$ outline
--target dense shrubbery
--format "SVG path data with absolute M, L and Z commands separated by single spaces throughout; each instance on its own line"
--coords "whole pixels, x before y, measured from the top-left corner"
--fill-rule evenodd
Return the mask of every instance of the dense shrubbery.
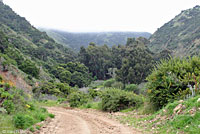
M 19 64 L 19 69 L 20 69 L 26 73 L 36 78 L 40 77 L 39 76 L 39 68 L 36 66 L 37 65 L 29 60 L 27 60 L 23 61 L 23 62 L 20 66 Z
M 15 115 L 14 114 L 13 120 L 16 128 L 22 129 L 26 129 L 31 126 L 37 123 L 45 120 L 48 116 L 53 116 L 49 114 L 48 114 L 47 110 L 44 110 L 44 108 L 37 108 L 33 110 L 32 110 L 29 108 L 29 112 L 20 112 Z M 30 109 L 31 111 L 30 113 Z
M 41 94 L 46 94 L 59 96 L 63 97 L 67 97 L 67 95 L 68 95 L 75 90 L 76 89 L 74 89 L 67 84 L 65 83 L 58 83 L 54 82 L 56 83 L 50 82 L 43 82 L 40 86 L 33 89 L 33 92 L 36 96 L 37 97 Z
M 18 90 L 12 87 L 10 87 L 6 86 L 10 84 L 4 83 L 1 82 L 0 85 L 3 88 L 0 88 L 0 103 L 1 101 L 0 106 L 1 106 L 5 109 L 8 114 L 12 114 L 17 111 L 23 109 L 23 107 L 24 107 L 26 103 L 24 97 L 24 93 L 20 90 Z
M 15 107 L 13 102 L 11 101 L 13 100 L 4 100 L 3 104 L 2 105 L 6 110 L 8 114 L 9 114 L 15 111 Z
M 36 78 L 38 78 L 39 74 L 39 69 L 36 65 L 36 63 L 25 57 L 23 53 L 22 55 L 22 51 L 21 53 L 17 48 L 14 48 L 14 46 L 8 42 L 8 40 L 6 36 L 3 32 L 0 31 L 0 37 L 3 39 L 0 39 L 0 43 L 1 57 L 5 58 L 4 59 L 4 62 L 3 60 L 2 64 L 4 68 L 4 70 L 6 70 L 5 67 L 10 64 L 16 65 L 20 69 L 24 72 Z
M 83 87 L 88 86 L 91 82 L 92 78 L 90 73 L 89 72 L 88 68 L 83 64 L 78 62 L 69 62 L 66 64 L 61 64 L 55 67 L 51 70 L 51 73 L 62 82 L 64 83 L 68 83 L 70 86 L 74 86 Z
M 82 92 L 78 91 L 76 92 L 74 92 L 69 95 L 68 100 L 71 107 L 78 107 L 82 105 L 87 103 L 89 99 L 89 96 L 86 94 Z
M 114 112 L 131 107 L 137 107 L 143 104 L 143 99 L 139 96 L 138 96 L 135 94 L 131 92 L 123 91 L 125 90 L 115 89 L 104 89 L 106 90 L 102 91 L 101 95 L 102 103 L 102 110 L 107 111 L 112 111 Z
M 25 129 L 33 125 L 34 124 L 45 120 L 49 115 L 46 109 L 42 108 L 40 108 L 30 101 L 28 95 L 27 95 L 21 90 L 15 88 L 11 85 L 7 83 L 3 83 L 5 82 L 1 80 L 3 79 L 0 77 L 0 100 L 1 112 L 2 110 L 4 115 L 5 114 L 13 117 L 13 122 L 15 127 L 19 129 Z M 2 126 L 5 127 L 9 127 L 7 126 Z
M 91 99 L 92 97 L 93 99 L 98 96 L 98 91 L 94 89 L 88 89 L 88 93 Z
M 139 89 L 137 85 L 135 84 L 129 84 L 131 85 L 126 85 L 125 90 L 127 91 L 131 91 L 135 93 L 135 94 L 139 94 Z
M 148 87 L 148 94 L 152 103 L 158 108 L 162 108 L 164 106 L 169 102 L 173 101 L 182 97 L 185 97 L 186 94 L 190 94 L 191 90 L 190 92 L 188 85 L 192 86 L 196 91 L 197 93 L 197 88 L 199 88 L 200 72 L 200 58 L 198 57 L 187 58 L 180 59 L 178 58 L 172 58 L 168 60 L 164 60 L 159 64 L 158 64 L 152 72 L 152 74 L 148 76 L 147 81 L 148 79 L 147 89 Z

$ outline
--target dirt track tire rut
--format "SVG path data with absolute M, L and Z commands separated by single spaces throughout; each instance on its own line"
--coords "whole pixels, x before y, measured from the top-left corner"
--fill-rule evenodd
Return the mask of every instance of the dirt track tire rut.
M 47 109 L 49 112 L 55 114 L 55 118 L 49 123 L 41 129 L 39 133 L 42 134 L 142 134 L 139 131 L 132 129 L 129 127 L 123 125 L 118 122 L 108 118 L 105 113 L 99 112 L 94 110 L 90 110 L 70 109 L 66 109 L 59 107 L 52 107 Z

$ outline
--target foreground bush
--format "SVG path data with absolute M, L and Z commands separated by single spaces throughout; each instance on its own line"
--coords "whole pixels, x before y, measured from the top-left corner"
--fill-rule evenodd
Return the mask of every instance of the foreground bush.
M 18 115 L 14 116 L 14 121 L 16 128 L 23 129 L 28 128 L 28 127 L 33 125 L 34 124 L 33 119 L 33 118 L 28 115 L 20 114 L 16 114 Z
M 106 111 L 110 111 L 111 113 L 111 111 L 115 112 L 118 111 L 131 107 L 137 107 L 144 103 L 143 102 L 142 98 L 131 92 L 123 91 L 125 90 L 115 89 L 104 89 L 106 90 L 102 91 L 101 97 L 102 101 L 102 110 Z
M 188 87 L 189 84 L 194 90 L 199 91 L 198 87 L 200 78 L 200 58 L 198 57 L 191 57 L 193 58 L 184 59 L 186 58 L 182 59 L 177 58 L 166 60 L 161 61 L 161 63 L 157 65 L 150 75 L 147 78 L 148 82 L 147 85 L 148 90 L 147 91 L 151 101 L 157 109 L 159 109 L 166 105 L 167 103 L 172 102 L 177 99 L 180 99 L 185 97 L 185 95 L 190 94 L 191 91 Z
M 89 96 L 86 94 L 79 91 L 77 91 L 72 93 L 71 93 L 68 98 L 69 103 L 70 105 L 70 107 L 78 107 L 88 102 Z
M 38 108 L 38 107 L 34 109 L 30 109 L 32 108 L 30 106 L 26 111 L 20 112 L 14 115 L 13 118 L 14 124 L 16 128 L 21 129 L 26 129 L 31 126 L 37 123 L 45 120 L 48 116 L 53 116 L 49 114 L 48 114 L 47 110 L 44 108 Z

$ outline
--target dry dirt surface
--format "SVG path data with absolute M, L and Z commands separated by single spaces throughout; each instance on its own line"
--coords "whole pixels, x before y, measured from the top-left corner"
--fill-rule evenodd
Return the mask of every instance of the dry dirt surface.
M 55 118 L 47 124 L 42 127 L 39 133 L 42 134 L 139 134 L 143 133 L 137 130 L 121 124 L 115 120 L 110 118 L 109 119 L 109 114 L 101 112 L 94 110 L 84 110 L 67 108 L 55 107 L 50 107 L 52 108 L 47 108 L 49 112 L 55 114 Z

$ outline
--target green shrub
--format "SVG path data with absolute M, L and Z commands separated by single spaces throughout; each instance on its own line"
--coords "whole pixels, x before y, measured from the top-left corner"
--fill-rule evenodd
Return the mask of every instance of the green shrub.
M 101 110 L 102 109 L 101 106 L 101 101 L 97 101 L 99 102 L 89 102 L 85 104 L 84 103 L 81 107 L 80 105 L 80 108 L 87 109 L 89 108 L 94 109 Z
M 46 118 L 46 116 L 44 114 L 40 114 L 40 121 L 44 121 Z
M 35 110 L 36 109 L 34 104 L 27 104 L 31 107 L 28 108 L 31 110 Z
M 34 123 L 34 121 L 32 117 L 28 115 L 20 114 L 18 114 L 14 116 L 14 121 L 15 127 L 21 129 L 25 129 L 33 125 Z
M 104 82 L 104 87 L 111 87 L 112 85 L 115 81 L 115 79 L 110 79 Z
M 60 98 L 56 101 L 60 104 L 66 101 L 66 99 L 64 98 Z
M 39 115 L 38 113 L 38 117 L 40 121 L 43 121 L 47 118 L 46 117 L 45 115 L 40 113 Z
M 31 127 L 28 129 L 32 132 L 35 132 L 35 129 L 32 127 Z
M 126 85 L 125 90 L 127 91 L 131 91 L 135 93 L 135 94 L 139 94 L 139 89 L 137 85 L 135 84 L 129 84 L 131 85 Z
M 47 113 L 47 109 L 45 108 L 40 108 L 41 112 L 45 113 L 46 111 Z
M 8 91 L 11 87 L 9 83 L 5 83 L 4 86 L 5 90 Z
M 50 118 L 54 118 L 55 116 L 55 115 L 50 113 L 49 116 Z
M 85 108 L 91 108 L 92 106 L 92 104 L 91 103 L 87 103 L 85 106 L 87 107 Z
M 88 87 L 92 88 L 90 89 L 95 89 L 101 87 L 103 87 L 104 81 L 102 80 L 99 80 L 91 82 L 91 83 Z
M 76 92 L 74 92 L 69 95 L 69 103 L 71 107 L 78 107 L 88 102 L 89 95 L 88 97 L 88 95 L 78 91 Z
M 23 61 L 21 65 L 20 63 L 19 67 L 18 65 L 19 69 L 20 69 L 24 72 L 36 78 L 40 77 L 39 76 L 39 71 L 40 71 L 38 67 L 37 67 L 35 63 L 34 63 L 30 60 L 27 59 Z
M 94 89 L 89 89 L 88 92 L 90 97 L 94 99 L 97 95 L 98 97 L 98 91 Z
M 188 87 L 188 84 L 192 86 L 196 85 L 196 93 L 198 92 L 197 88 L 199 84 L 200 76 L 200 58 L 198 57 L 187 58 L 181 59 L 177 58 L 166 60 L 162 60 L 160 64 L 158 64 L 152 72 L 147 78 L 148 81 L 147 86 L 147 92 L 151 102 L 159 109 L 166 105 L 167 103 L 172 102 L 177 99 L 179 99 L 184 98 L 186 94 L 190 94 L 190 91 Z
M 19 114 L 15 116 L 14 115 L 14 120 L 15 126 L 16 128 L 23 129 L 25 126 L 26 120 L 23 114 Z
M 101 97 L 102 101 L 102 110 L 107 111 L 112 111 L 114 112 L 122 110 L 128 108 L 133 107 L 137 107 L 141 105 L 142 103 L 143 105 L 143 99 L 135 94 L 131 92 L 123 91 L 125 90 L 115 89 L 104 89 L 106 90 L 102 91 Z
M 33 93 L 36 94 L 48 94 L 57 96 L 64 97 L 66 95 L 68 95 L 75 90 L 75 89 L 69 86 L 68 84 L 64 83 L 48 82 L 44 82 L 38 87 L 33 89 Z
M 6 110 L 8 114 L 12 113 L 14 110 L 15 109 L 14 104 L 11 100 L 6 100 L 3 102 L 3 106 Z
M 6 113 L 10 114 L 10 118 L 12 118 L 12 122 L 13 128 L 22 129 L 26 129 L 33 125 L 34 124 L 45 120 L 48 115 L 48 113 L 46 109 L 44 108 L 40 108 L 34 104 L 34 101 L 30 101 L 28 98 L 29 96 L 25 94 L 22 90 L 17 89 L 11 86 L 7 83 L 0 83 L 1 86 L 0 91 L 0 98 L 3 99 L 2 108 L 2 110 L 0 110 L 2 113 Z M 22 112 L 24 113 L 21 113 Z
M 38 125 L 37 124 L 36 129 L 40 130 L 42 128 L 40 127 L 42 126 Z
M 27 128 L 33 125 L 34 124 L 34 120 L 32 116 L 30 115 L 25 115 L 26 124 L 26 128 Z
M 0 95 L 1 98 L 8 99 L 10 100 L 13 99 L 13 95 L 12 95 L 6 91 L 3 90 L 3 91 Z M 0 90 L 0 92 L 1 92 L 1 91 Z
M 0 76 L 0 82 L 4 81 L 3 80 L 2 76 Z
M 111 86 L 113 88 L 115 88 L 122 89 L 124 85 L 122 84 L 124 83 L 120 82 L 115 81 Z

